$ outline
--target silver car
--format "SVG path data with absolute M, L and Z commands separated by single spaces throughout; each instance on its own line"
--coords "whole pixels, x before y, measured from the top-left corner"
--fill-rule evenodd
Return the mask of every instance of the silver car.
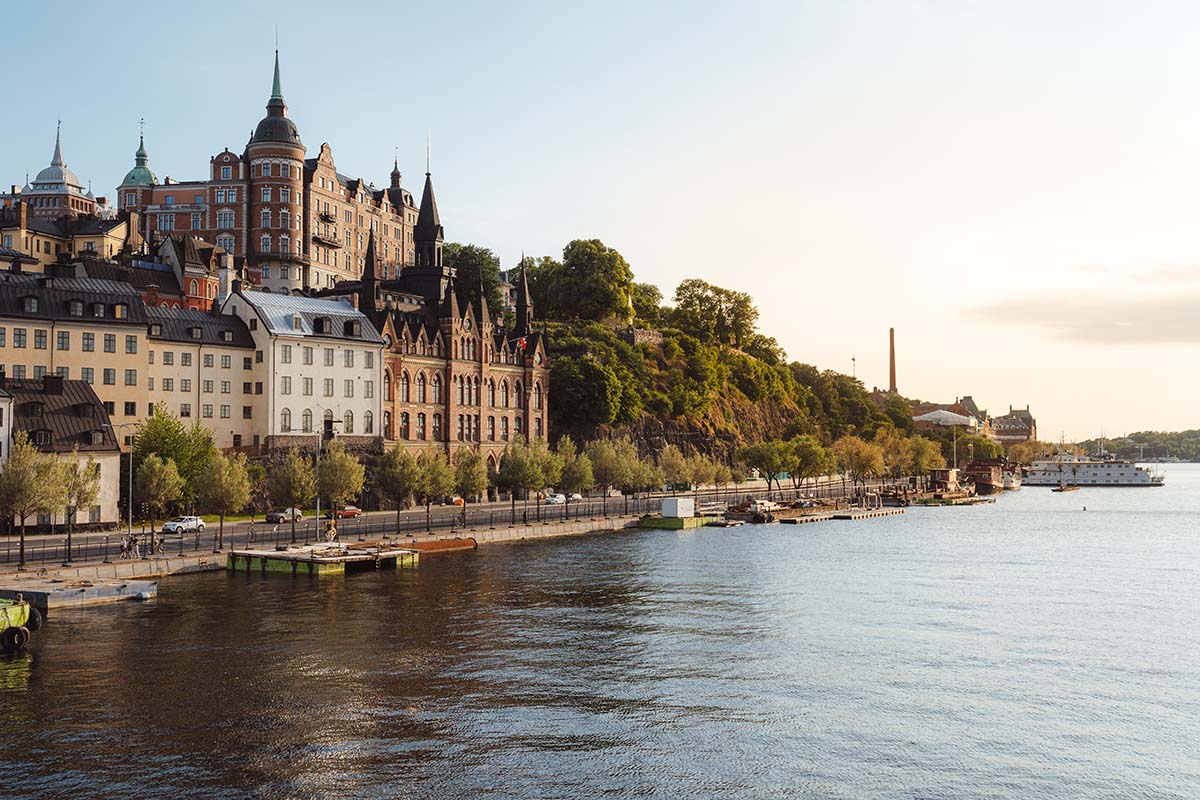
M 162 525 L 161 532 L 166 533 L 170 533 L 181 534 L 193 532 L 202 532 L 205 528 L 205 524 L 203 520 L 196 516 L 180 516 L 166 522 Z

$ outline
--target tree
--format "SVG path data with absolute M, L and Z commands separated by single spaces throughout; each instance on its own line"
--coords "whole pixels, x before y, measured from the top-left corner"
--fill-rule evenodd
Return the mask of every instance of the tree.
M 156 522 L 171 504 L 178 502 L 183 496 L 185 486 L 174 461 L 170 459 L 163 460 L 156 454 L 150 453 L 138 467 L 135 474 L 137 495 L 148 511 L 151 530 L 155 530 Z
M 250 500 L 251 494 L 250 482 L 244 455 L 240 453 L 227 457 L 219 451 L 213 451 L 199 487 L 199 502 L 208 512 L 218 514 L 219 520 L 217 550 L 223 549 L 223 527 L 226 515 L 241 511 Z
M 908 466 L 909 473 L 919 477 L 922 481 L 929 476 L 931 470 L 944 468 L 946 463 L 945 459 L 937 443 L 929 439 L 919 436 L 911 436 L 910 462 Z
M 316 492 L 316 476 L 312 464 L 293 447 L 288 451 L 283 463 L 269 473 L 270 495 L 273 502 L 280 508 L 300 509 Z M 291 521 L 291 542 L 296 543 L 296 521 L 293 513 Z
M 391 449 L 385 451 L 378 460 L 372 476 L 373 485 L 386 500 L 395 504 L 396 510 L 396 530 L 400 532 L 401 510 L 419 489 L 420 483 L 419 468 L 415 457 L 397 442 Z
M 423 499 L 427 514 L 427 528 L 431 528 L 431 508 L 434 498 L 441 498 L 453 491 L 454 485 L 454 475 L 444 455 L 435 450 L 424 450 L 417 456 L 418 478 L 417 490 Z
M 606 494 L 610 488 L 623 486 L 627 481 L 629 465 L 613 442 L 609 440 L 596 440 L 589 443 L 586 449 L 587 456 L 591 462 L 595 479 L 598 484 L 602 486 Z
M 884 457 L 882 448 L 857 436 L 845 436 L 834 443 L 833 450 L 840 468 L 851 477 L 853 483 L 856 484 L 869 478 L 881 475 L 885 471 Z
M 613 369 L 589 356 L 576 359 L 554 359 L 551 368 L 551 384 L 555 387 L 556 399 L 554 408 L 569 411 L 571 420 L 587 424 L 604 425 L 614 423 L 620 412 L 623 385 Z
M 1027 464 L 1054 451 L 1054 446 L 1035 440 L 1013 443 L 1008 449 L 1007 454 L 1008 459 L 1014 463 L 1021 464 Z M 1125 456 L 1130 457 L 1137 457 L 1137 451 L 1133 450 Z
M 137 424 L 133 439 L 133 456 L 135 463 L 139 463 L 152 454 L 158 455 L 163 461 L 172 461 L 184 483 L 180 494 L 181 498 L 190 503 L 196 497 L 201 477 L 206 470 L 211 456 L 215 449 L 211 432 L 195 421 L 189 428 L 167 411 L 164 404 L 158 403 L 151 417 Z
M 331 517 L 336 518 L 335 509 L 359 497 L 362 491 L 365 477 L 365 468 L 356 456 L 346 451 L 343 443 L 336 439 L 331 441 L 322 454 L 317 472 L 317 484 L 320 495 L 328 500 Z
M 545 486 L 545 479 L 537 459 L 522 437 L 518 435 L 506 448 L 501 457 L 498 477 L 501 483 L 510 493 L 510 502 L 515 513 L 515 499 L 518 492 L 524 491 L 526 510 L 528 503 L 528 492 L 537 490 Z
M 653 491 L 661 489 L 665 480 L 662 470 L 656 465 L 649 461 L 635 458 L 630 465 L 628 489 L 636 493 Z
M 812 435 L 800 435 L 788 441 L 792 451 L 792 461 L 789 469 L 795 485 L 798 489 L 805 480 L 813 479 L 831 473 L 836 467 L 836 462 L 831 452 L 823 446 L 818 438 Z
M 777 366 L 786 363 L 786 353 L 774 337 L 770 337 L 757 333 L 749 335 L 742 345 L 743 351 L 752 356 L 772 366 Z
M 757 470 L 768 481 L 768 494 L 770 494 L 772 480 L 781 489 L 778 476 L 788 470 L 793 461 L 793 449 L 786 442 L 761 442 L 741 448 L 738 452 L 738 458 L 749 467 Z
M 874 442 L 882 451 L 886 474 L 894 478 L 902 477 L 904 472 L 910 467 L 912 460 L 912 440 L 890 427 L 881 427 L 876 430 Z
M 559 481 L 561 488 L 568 493 L 575 492 L 584 492 L 588 490 L 594 485 L 595 481 L 592 464 L 588 455 L 577 451 L 574 441 L 568 437 L 564 436 L 558 442 L 557 453 L 562 463 L 562 469 Z
M 63 488 L 63 496 L 67 526 L 66 561 L 71 559 L 73 530 L 78 509 L 92 506 L 100 495 L 100 467 L 93 456 L 88 455 L 86 462 L 80 460 L 78 446 L 76 446 L 62 466 Z
M 686 464 L 687 480 L 691 485 L 694 492 L 704 485 L 716 485 L 719 465 L 697 453 L 687 459 Z
M 463 288 L 468 301 L 478 308 L 481 281 L 485 293 L 490 313 L 494 314 L 505 308 L 500 290 L 500 259 L 488 248 L 472 244 L 463 244 L 451 242 L 443 245 L 443 262 L 456 270 L 456 285 Z
M 656 328 L 662 320 L 662 292 L 657 286 L 647 283 L 633 283 L 631 293 L 631 298 L 635 322 L 647 328 Z
M 18 569 L 22 571 L 25 567 L 26 537 L 26 520 L 29 515 L 37 513 L 51 513 L 59 507 L 64 496 L 63 472 L 53 455 L 41 452 L 29 439 L 26 431 L 17 431 L 13 435 L 8 457 L 0 471 L 0 505 L 9 514 L 17 517 L 20 525 L 20 535 Z
M 598 239 L 572 241 L 564 249 L 561 267 L 551 281 L 551 294 L 555 310 L 560 318 L 602 321 L 614 319 L 624 322 L 630 319 L 633 311 L 631 297 L 633 285 L 632 269 L 619 252 L 606 246 Z
M 737 346 L 750 339 L 757 325 L 758 311 L 750 294 L 725 289 L 698 279 L 687 279 L 680 283 L 675 292 L 675 308 L 671 318 L 675 326 L 703 341 Z
M 666 483 L 671 485 L 673 495 L 676 489 L 676 484 L 687 484 L 690 476 L 687 460 L 679 449 L 673 445 L 667 444 L 659 455 L 658 466 L 662 473 Z
M 252 489 L 250 504 L 252 515 L 261 510 L 265 511 L 269 507 L 270 497 L 270 486 L 268 481 L 266 468 L 260 464 L 247 464 L 248 481 Z
M 464 516 L 466 503 L 472 498 L 477 497 L 486 491 L 489 484 L 489 479 L 486 463 L 482 455 L 474 450 L 462 449 L 456 454 L 454 469 L 454 490 L 464 499 Z

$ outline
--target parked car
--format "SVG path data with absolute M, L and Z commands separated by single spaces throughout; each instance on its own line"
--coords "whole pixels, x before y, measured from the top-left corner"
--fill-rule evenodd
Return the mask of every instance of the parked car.
M 558 504 L 562 504 L 566 503 L 566 496 L 560 493 L 551 494 L 546 497 L 544 501 L 546 505 Z
M 265 517 L 267 523 L 277 524 L 294 520 L 299 521 L 303 519 L 303 513 L 298 509 L 292 508 L 288 508 L 281 511 L 272 511 L 267 513 Z
M 363 513 L 361 509 L 353 505 L 346 505 L 335 510 L 330 510 L 325 513 L 325 518 L 330 518 L 335 517 L 339 519 L 346 518 L 354 518 L 359 516 Z
M 567 498 L 569 502 L 582 501 L 583 499 L 582 495 L 578 492 L 570 494 Z
M 205 528 L 205 524 L 203 520 L 196 516 L 180 516 L 164 523 L 161 529 L 162 533 L 172 533 L 181 534 L 195 532 L 202 532 Z

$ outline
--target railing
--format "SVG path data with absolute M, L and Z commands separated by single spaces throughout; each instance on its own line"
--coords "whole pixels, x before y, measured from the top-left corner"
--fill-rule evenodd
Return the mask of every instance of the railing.
M 421 506 L 402 511 L 398 526 L 395 511 L 368 517 L 341 519 L 337 522 L 340 541 L 360 541 L 388 536 L 401 537 L 436 532 L 452 532 L 587 519 L 638 516 L 660 512 L 663 500 L 673 495 L 634 496 L 628 495 L 616 497 L 591 497 L 563 504 L 548 505 L 532 500 L 478 508 L 447 505 L 432 506 L 427 515 Z M 108 534 L 76 533 L 68 554 L 64 534 L 27 534 L 25 563 L 29 569 L 56 568 L 63 563 L 119 562 L 125 532 L 122 528 Z M 706 503 L 737 504 L 749 498 L 769 498 L 785 503 L 805 497 L 826 500 L 844 500 L 855 496 L 855 486 L 839 480 L 799 488 L 767 489 L 730 488 L 683 492 L 673 496 L 694 498 L 698 508 Z M 256 520 L 251 526 L 243 522 L 226 524 L 223 549 L 251 546 L 270 547 L 291 542 L 292 523 L 270 524 Z M 161 534 L 165 556 L 223 552 L 218 546 L 218 525 L 212 522 L 203 533 Z M 296 524 L 296 542 L 308 543 L 323 540 L 324 519 L 306 518 Z M 18 529 L 14 527 L 0 548 L 0 564 L 17 564 L 19 557 Z M 141 558 L 149 558 L 150 532 L 144 526 L 137 532 Z M 868 486 L 876 489 L 889 484 L 884 481 L 871 481 Z
M 328 247 L 337 248 L 341 248 L 343 245 L 341 240 L 336 235 L 329 235 L 315 231 L 312 235 L 313 240 Z
M 260 263 L 265 261 L 268 262 L 283 262 L 296 263 L 304 265 L 308 265 L 310 262 L 308 257 L 302 254 L 288 252 L 256 251 L 254 254 L 255 260 Z

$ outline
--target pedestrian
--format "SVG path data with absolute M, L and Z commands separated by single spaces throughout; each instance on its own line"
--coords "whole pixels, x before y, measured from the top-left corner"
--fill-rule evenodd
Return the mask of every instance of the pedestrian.
M 141 559 L 139 538 L 135 535 L 131 537 L 131 557 L 133 560 L 137 560 Z
M 129 557 L 129 541 L 127 536 L 122 536 L 120 543 L 120 551 L 119 558 L 126 559 Z

